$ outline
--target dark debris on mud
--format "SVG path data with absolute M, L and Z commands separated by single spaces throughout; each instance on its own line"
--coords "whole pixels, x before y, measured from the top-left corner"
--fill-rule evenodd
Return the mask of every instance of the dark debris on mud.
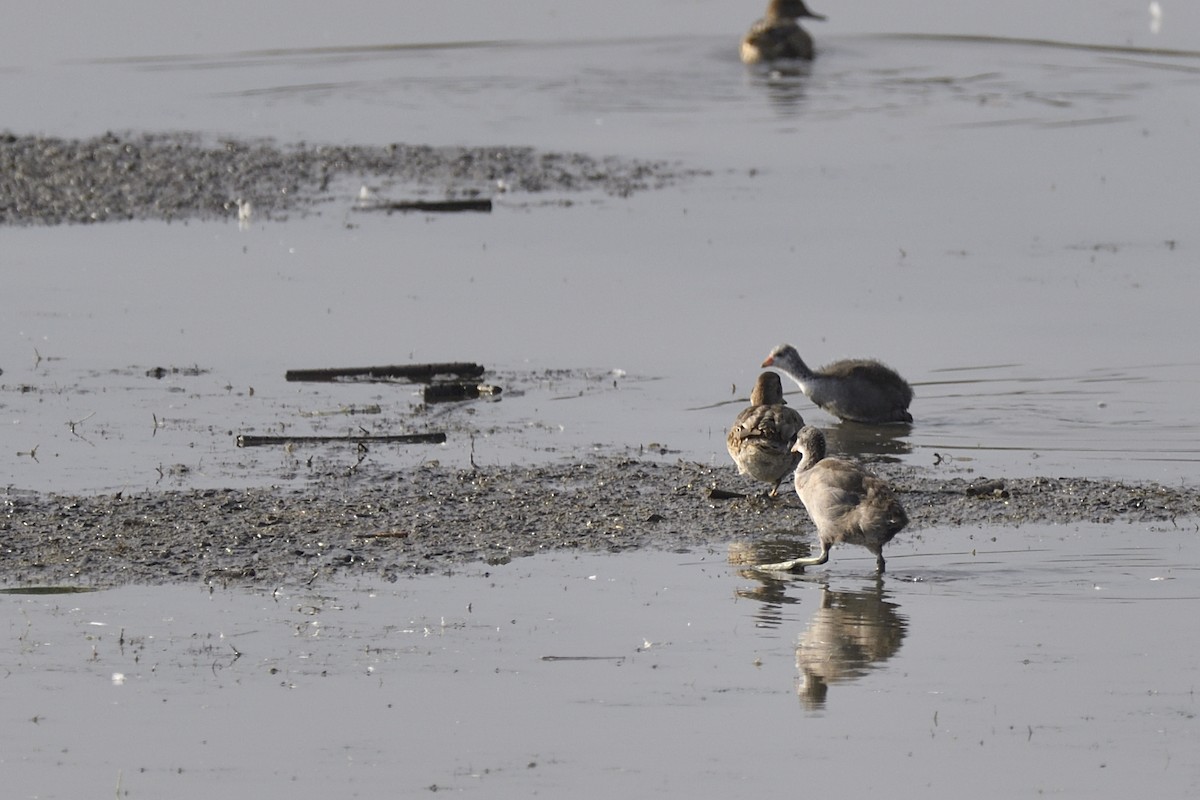
M 13 134 L 0 132 L 0 224 L 16 225 L 78 223 L 130 220 L 167 220 L 237 218 L 239 201 L 249 202 L 255 216 L 276 219 L 319 203 L 335 181 L 353 176 L 435 188 L 447 198 L 495 194 L 502 184 L 505 191 L 523 193 L 599 190 L 619 197 L 673 183 L 692 173 L 665 162 L 596 157 L 575 153 L 542 152 L 530 147 L 436 147 L 423 145 L 349 146 L 305 144 L 281 145 L 270 140 L 208 140 L 191 133 L 141 134 L 109 133 L 85 140 Z
M 458 470 L 429 465 L 401 475 L 376 475 L 318 482 L 306 489 L 201 490 L 74 496 L 8 490 L 0 523 L 4 544 L 0 580 L 8 586 L 153 584 L 183 582 L 266 586 L 324 581 L 347 575 L 392 581 L 404 575 L 449 572 L 468 564 L 499 563 L 545 551 L 620 551 L 639 548 L 679 549 L 722 546 L 734 539 L 782 532 L 811 533 L 811 525 L 796 498 L 712 500 L 708 494 L 714 486 L 743 488 L 731 467 L 711 467 L 689 462 L 670 464 L 615 457 L 600 457 L 548 466 Z M 890 473 L 911 515 L 911 531 L 934 527 L 1007 526 L 1031 523 L 1109 522 L 1194 524 L 1200 512 L 1200 491 L 1092 480 L 1038 478 L 988 482 L 935 478 L 908 468 Z

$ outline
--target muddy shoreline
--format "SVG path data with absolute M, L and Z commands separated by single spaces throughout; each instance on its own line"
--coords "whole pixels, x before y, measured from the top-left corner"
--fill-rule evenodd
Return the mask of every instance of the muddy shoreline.
M 282 144 L 267 139 L 207 138 L 188 133 L 110 133 L 88 139 L 68 139 L 0 132 L 0 225 L 45 225 L 140 220 L 238 219 L 239 203 L 248 203 L 254 218 L 280 220 L 293 213 L 312 213 L 339 185 L 343 192 L 358 191 L 350 180 L 401 186 L 406 194 L 447 199 L 592 191 L 621 196 L 668 185 L 700 172 L 664 162 L 541 151 L 526 146 L 440 147 L 396 143 L 385 146 Z
M 723 500 L 711 499 L 711 488 L 751 490 L 731 467 L 713 467 L 682 461 L 672 464 L 616 457 L 596 457 L 541 467 L 512 466 L 467 470 L 428 466 L 402 474 L 357 473 L 353 478 L 323 480 L 301 489 L 195 490 L 77 496 L 7 490 L 0 527 L 5 546 L 0 578 L 6 586 L 95 586 L 203 582 L 221 585 L 296 585 L 353 576 L 390 582 L 404 575 L 451 572 L 468 564 L 496 564 L 550 550 L 615 551 L 645 549 L 725 548 L 730 541 L 764 542 L 780 537 L 812 542 L 811 523 L 793 495 L 772 502 L 755 496 Z M 1001 481 L 942 477 L 895 465 L 881 471 L 898 486 L 913 522 L 901 537 L 931 528 L 1013 526 L 1031 523 L 1116 522 L 1193 528 L 1200 513 L 1200 490 L 1081 479 L 1032 478 Z

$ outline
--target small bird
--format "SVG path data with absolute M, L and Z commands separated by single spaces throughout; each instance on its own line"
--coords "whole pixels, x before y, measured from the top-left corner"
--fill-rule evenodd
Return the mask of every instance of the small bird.
M 863 546 L 876 555 L 877 573 L 883 574 L 886 566 L 881 548 L 909 523 L 907 514 L 891 487 L 883 480 L 866 472 L 856 464 L 846 460 L 826 457 L 825 435 L 816 427 L 806 426 L 800 432 L 794 448 L 803 455 L 795 473 L 795 487 L 801 501 L 816 527 L 821 549 L 819 556 L 758 566 L 761 570 L 784 571 L 827 563 L 830 547 L 835 544 L 854 544 Z
M 762 367 L 773 367 L 782 371 L 794 380 L 813 403 L 840 419 L 866 423 L 912 423 L 912 417 L 908 410 L 914 394 L 909 384 L 895 371 L 878 361 L 861 359 L 839 360 L 814 372 L 807 366 L 794 347 L 789 344 L 781 344 L 773 350 L 762 363 Z
M 771 0 L 764 17 L 756 22 L 742 39 L 740 53 L 741 59 L 746 65 L 788 59 L 813 60 L 815 52 L 812 37 L 798 24 L 798 18 L 804 17 L 823 21 L 826 17 L 811 12 L 801 0 Z
M 727 435 L 727 450 L 738 466 L 740 473 L 772 485 L 768 496 L 777 497 L 779 484 L 799 463 L 801 455 L 792 449 L 804 422 L 800 414 L 785 404 L 780 378 L 775 372 L 763 372 L 758 378 L 751 394 L 751 405 L 739 414 Z

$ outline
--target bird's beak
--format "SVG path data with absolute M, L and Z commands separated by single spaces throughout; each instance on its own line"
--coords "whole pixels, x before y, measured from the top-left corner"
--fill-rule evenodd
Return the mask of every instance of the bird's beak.
M 773 356 L 768 356 L 762 363 L 760 366 L 764 368 L 767 367 L 773 366 L 774 362 Z

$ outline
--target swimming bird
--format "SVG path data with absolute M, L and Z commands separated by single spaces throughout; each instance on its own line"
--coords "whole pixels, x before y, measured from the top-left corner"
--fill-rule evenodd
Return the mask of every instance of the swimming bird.
M 800 461 L 800 454 L 792 450 L 797 435 L 804 425 L 801 414 L 785 405 L 780 377 L 774 372 L 763 372 L 758 378 L 751 394 L 750 405 L 738 415 L 727 435 L 727 450 L 737 465 L 740 473 L 771 485 L 769 496 L 776 497 L 779 485 Z
M 804 17 L 823 21 L 826 17 L 811 12 L 801 0 L 771 0 L 764 17 L 756 22 L 742 39 L 740 53 L 742 62 L 749 64 L 787 59 L 813 60 L 815 54 L 812 37 L 798 24 L 798 19 Z
M 775 348 L 762 363 L 762 367 L 773 367 L 782 371 L 794 380 L 813 403 L 841 419 L 866 423 L 907 423 L 913 421 L 908 409 L 913 397 L 913 392 L 909 384 L 896 372 L 878 361 L 862 359 L 839 360 L 814 372 L 807 366 L 793 346 L 784 343 Z
M 821 549 L 819 556 L 758 566 L 761 570 L 784 571 L 827 563 L 830 547 L 835 544 L 855 544 L 865 547 L 876 555 L 877 573 L 885 572 L 885 562 L 881 548 L 909 523 L 907 514 L 891 487 L 883 480 L 868 473 L 855 463 L 843 459 L 826 457 L 825 435 L 816 427 L 806 426 L 800 432 L 794 448 L 803 455 L 795 473 L 795 487 L 801 501 L 816 527 Z

